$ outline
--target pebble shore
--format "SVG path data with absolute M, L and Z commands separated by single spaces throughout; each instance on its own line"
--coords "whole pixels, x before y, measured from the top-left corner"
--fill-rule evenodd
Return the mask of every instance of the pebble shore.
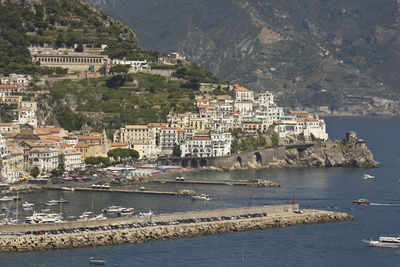
M 353 216 L 343 213 L 319 210 L 304 210 L 302 215 L 290 212 L 286 213 L 270 215 L 262 218 L 256 218 L 240 219 L 228 221 L 203 222 L 190 224 L 151 226 L 142 228 L 109 230 L 75 233 L 52 235 L 54 234 L 39 235 L 41 236 L 31 234 L 25 235 L 8 235 L 0 236 L 0 252 L 14 252 L 61 249 L 71 248 L 116 245 L 126 243 L 136 243 L 159 240 L 207 235 L 228 232 L 254 230 L 309 224 L 354 220 Z

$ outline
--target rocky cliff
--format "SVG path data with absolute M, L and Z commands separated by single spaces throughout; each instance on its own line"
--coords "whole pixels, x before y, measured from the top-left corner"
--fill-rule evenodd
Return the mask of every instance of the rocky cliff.
M 346 141 L 331 141 L 324 143 L 316 143 L 314 146 L 303 149 L 295 148 L 286 150 L 286 159 L 278 162 L 278 166 L 285 167 L 346 167 L 373 168 L 380 167 L 380 163 L 374 160 L 372 153 L 365 145 L 363 142 L 357 143 L 353 143 Z

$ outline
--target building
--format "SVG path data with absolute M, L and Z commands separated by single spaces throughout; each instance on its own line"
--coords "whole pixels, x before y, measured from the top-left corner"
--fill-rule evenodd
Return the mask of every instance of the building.
M 254 93 L 251 91 L 237 84 L 236 83 L 233 87 L 234 97 L 236 101 L 249 101 L 254 102 Z
M 58 168 L 59 161 L 58 152 L 54 150 L 46 149 L 43 148 L 39 149 L 32 149 L 29 154 L 29 160 L 31 169 L 36 168 L 41 172 L 49 172 L 54 169 Z
M 19 181 L 19 178 L 23 177 L 25 175 L 24 168 L 24 157 L 23 152 L 20 151 L 14 148 L 12 148 L 8 154 L 0 159 L 1 169 L 0 167 L 0 172 L 2 179 L 3 182 L 12 183 Z
M 261 107 L 269 107 L 269 106 L 274 104 L 274 97 L 271 92 L 266 91 L 268 92 L 261 93 L 259 96 L 259 103 Z
M 37 117 L 36 119 L 35 111 L 29 108 L 25 107 L 24 108 L 20 107 L 22 108 L 16 109 L 13 112 L 13 114 L 15 119 L 13 120 L 13 124 L 23 125 L 24 124 L 28 124 L 34 127 L 37 127 Z
M 129 72 L 133 73 L 137 72 L 141 72 L 149 70 L 150 68 L 149 64 L 148 64 L 147 60 L 136 60 L 136 61 L 120 59 L 113 59 L 112 61 L 112 65 L 129 65 Z
M 102 49 L 86 49 L 82 52 L 75 52 L 74 49 L 63 49 L 65 48 L 54 49 L 50 47 L 32 47 L 28 47 L 30 52 L 33 63 L 38 63 L 42 66 L 51 67 L 59 67 L 68 69 L 69 73 L 86 71 L 90 69 L 93 71 L 97 71 L 104 65 L 109 63 L 109 59 L 107 55 L 101 55 Z
M 172 154 L 173 150 L 173 149 L 178 143 L 178 129 L 173 127 L 162 127 L 160 133 L 160 147 L 162 151 L 162 153 L 167 154 Z
M 85 165 L 82 158 L 81 152 L 73 150 L 68 150 L 70 151 L 59 151 L 59 162 L 63 165 L 65 170 L 68 171 L 79 170 L 83 170 L 85 167 Z

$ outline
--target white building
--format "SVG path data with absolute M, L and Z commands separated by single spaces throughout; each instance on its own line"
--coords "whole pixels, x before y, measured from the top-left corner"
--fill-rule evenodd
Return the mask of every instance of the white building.
M 254 95 L 253 91 L 251 91 L 245 88 L 240 86 L 237 84 L 235 84 L 233 89 L 234 93 L 234 97 L 236 101 L 249 101 L 254 102 Z
M 210 137 L 202 136 L 195 136 L 188 139 L 180 146 L 182 152 L 182 156 L 207 157 L 211 157 L 212 155 L 212 142 Z
M 15 118 L 15 120 L 13 120 L 13 124 L 24 125 L 24 124 L 28 124 L 34 127 L 37 127 L 37 119 L 35 115 L 35 111 L 29 108 L 20 108 L 13 111 L 13 114 Z
M 326 125 L 323 119 L 309 118 L 305 120 L 304 121 L 305 127 L 304 132 L 304 136 L 309 139 L 311 139 L 312 135 L 316 138 L 324 140 L 328 140 L 328 135 L 326 131 Z
M 85 168 L 85 165 L 82 159 L 81 152 L 80 152 L 73 150 L 69 150 L 65 151 L 59 151 L 59 161 L 62 162 L 66 171 L 81 170 Z
M 244 115 L 253 110 L 253 102 L 251 101 L 245 100 L 247 101 L 235 101 L 234 104 L 234 109 L 235 111 L 239 111 L 242 115 Z
M 231 151 L 231 142 L 232 140 L 231 133 L 227 132 L 222 132 L 224 133 L 211 133 L 212 149 L 212 155 L 215 156 L 223 156 L 230 155 Z
M 269 107 L 269 106 L 274 104 L 274 97 L 271 92 L 266 91 L 268 92 L 261 93 L 259 96 L 259 103 L 261 107 Z
M 136 61 L 120 59 L 113 59 L 112 62 L 113 65 L 130 65 L 129 72 L 140 72 L 145 71 L 150 69 L 147 60 L 136 60 Z
M 160 133 L 160 147 L 162 151 L 166 154 L 172 154 L 172 153 L 174 146 L 178 144 L 178 129 L 173 127 L 162 127 Z
M 34 149 L 29 152 L 29 157 L 30 167 L 33 168 L 38 168 L 40 172 L 48 172 L 54 169 L 58 168 L 59 160 L 57 151 L 50 150 L 48 149 Z

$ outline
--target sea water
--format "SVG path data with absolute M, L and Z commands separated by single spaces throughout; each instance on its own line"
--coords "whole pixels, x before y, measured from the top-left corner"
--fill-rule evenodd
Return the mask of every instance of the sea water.
M 19 253 L 0 253 L 0 266 L 89 266 L 89 257 L 101 258 L 107 261 L 107 266 L 240 266 L 245 266 L 399 266 L 400 249 L 371 248 L 360 240 L 364 239 L 377 238 L 381 235 L 400 235 L 400 185 L 398 181 L 400 177 L 400 118 L 365 117 L 326 117 L 330 138 L 345 139 L 345 131 L 352 130 L 357 131 L 358 137 L 364 139 L 377 160 L 383 164 L 381 168 L 368 170 L 362 169 L 328 168 L 288 169 L 274 169 L 258 171 L 218 172 L 203 172 L 184 174 L 186 179 L 202 178 L 209 179 L 233 180 L 267 178 L 284 185 L 279 188 L 262 188 L 216 185 L 180 185 L 181 189 L 193 189 L 200 193 L 208 193 L 213 200 L 207 202 L 192 201 L 190 197 L 108 193 L 93 193 L 45 191 L 23 196 L 24 200 L 38 204 L 62 197 L 71 201 L 61 207 L 66 214 L 76 216 L 86 210 L 100 213 L 101 209 L 113 204 L 132 207 L 140 211 L 152 210 L 157 213 L 288 203 L 294 194 L 297 201 L 302 207 L 346 212 L 355 216 L 355 221 L 309 225 L 253 231 L 229 233 L 198 237 L 113 246 Z M 366 206 L 354 205 L 352 201 L 359 198 L 368 198 L 373 205 Z M 153 189 L 175 190 L 174 185 L 158 185 Z M 362 180 L 364 173 L 374 175 L 376 179 Z M 57 210 L 59 206 L 51 208 Z

